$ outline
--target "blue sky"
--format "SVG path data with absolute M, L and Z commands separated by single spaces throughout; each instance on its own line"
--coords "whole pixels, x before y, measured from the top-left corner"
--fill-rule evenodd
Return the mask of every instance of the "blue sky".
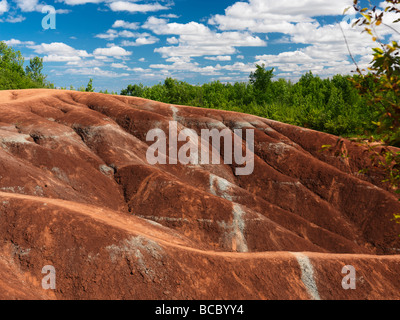
M 305 72 L 310 71 L 323 77 L 329 77 L 338 73 L 347 74 L 355 69 L 350 60 L 340 28 L 344 30 L 352 52 L 362 67 L 366 67 L 371 59 L 371 47 L 376 45 L 372 43 L 370 37 L 351 27 L 351 22 L 355 17 L 350 9 L 347 13 L 347 20 L 343 22 L 343 10 L 352 4 L 353 0 L 337 0 L 333 1 L 319 0 L 241 0 L 63 0 L 54 1 L 26 0 L 0 0 L 0 39 L 21 52 L 27 61 L 34 56 L 43 57 L 45 62 L 44 73 L 48 75 L 48 79 L 59 87 L 72 85 L 76 88 L 87 83 L 93 77 L 96 91 L 108 89 L 118 92 L 129 84 L 140 83 L 151 85 L 162 81 L 168 76 L 194 84 L 217 80 L 224 82 L 247 81 L 249 73 L 253 70 L 256 63 L 264 63 L 269 67 L 274 67 L 276 76 L 296 81 Z M 41 12 L 46 4 L 55 8 L 55 29 L 43 29 L 42 22 L 49 11 Z M 390 28 L 380 31 L 383 36 L 396 39 Z

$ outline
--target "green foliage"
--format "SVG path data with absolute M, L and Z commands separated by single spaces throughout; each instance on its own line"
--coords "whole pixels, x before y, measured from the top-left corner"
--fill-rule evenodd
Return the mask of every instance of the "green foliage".
M 15 51 L 4 42 L 2 40 L 0 43 L 0 90 L 35 88 L 54 88 L 53 84 L 46 82 L 46 76 L 41 73 L 43 68 L 43 59 L 36 57 L 32 59 L 24 72 L 24 59 L 19 51 Z
M 396 41 L 389 41 L 385 44 L 385 39 L 380 37 L 377 33 L 376 27 L 383 25 L 395 31 L 396 30 L 382 22 L 384 17 L 389 11 L 392 16 L 398 17 L 392 23 L 399 22 L 400 10 L 398 7 L 400 0 L 386 0 L 381 4 L 386 6 L 384 11 L 378 13 L 375 7 L 371 8 L 360 8 L 361 1 L 354 0 L 354 9 L 363 16 L 354 23 L 354 25 L 359 25 L 364 27 L 364 31 L 371 35 L 373 41 L 377 41 L 378 47 L 373 48 L 373 56 L 368 74 L 363 74 L 361 70 L 357 69 L 359 76 L 353 81 L 360 94 L 365 97 L 368 104 L 374 107 L 379 116 L 379 121 L 375 122 L 381 135 L 382 140 L 388 144 L 400 147 L 400 51 L 400 47 Z
M 13 72 L 15 72 L 21 75 L 24 75 L 23 65 L 24 63 L 24 59 L 19 51 L 15 51 L 10 47 L 7 46 L 5 42 L 1 41 L 3 42 L 0 42 L 0 55 L 1 53 L 0 62 L 0 69 L 7 69 Z
M 84 91 L 87 92 L 94 92 L 93 84 L 93 80 L 91 77 Z
M 376 129 L 372 122 L 378 120 L 375 108 L 365 106 L 365 101 L 351 84 L 349 76 L 336 75 L 331 79 L 321 79 L 310 72 L 302 76 L 298 82 L 294 84 L 283 79 L 273 80 L 273 69 L 267 71 L 264 66 L 257 66 L 256 71 L 250 75 L 249 82 L 223 83 L 216 81 L 195 86 L 179 80 L 168 78 L 162 83 L 149 87 L 139 84 L 129 85 L 121 91 L 121 95 L 135 96 L 168 103 L 220 109 L 247 113 L 338 135 L 352 136 Z M 258 79 L 264 85 L 255 85 Z
M 33 81 L 38 84 L 42 86 L 45 86 L 45 82 L 46 76 L 42 74 L 43 66 L 43 58 L 35 57 L 32 59 L 30 59 L 29 65 L 25 67 L 25 72 L 28 77 Z
M 261 91 L 266 91 L 268 87 L 271 83 L 273 77 L 274 67 L 270 70 L 266 70 L 265 68 L 265 64 L 260 65 L 256 64 L 256 69 L 255 71 L 250 73 L 249 79 L 251 84 L 253 84 L 255 89 Z

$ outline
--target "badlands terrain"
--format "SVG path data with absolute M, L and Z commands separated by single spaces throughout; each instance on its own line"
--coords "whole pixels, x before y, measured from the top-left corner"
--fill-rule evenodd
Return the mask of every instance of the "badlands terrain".
M 363 175 L 358 171 L 371 165 L 366 147 L 326 134 L 240 113 L 165 104 L 139 98 L 69 91 L 38 89 L 0 91 L 0 299 L 328 299 L 400 299 L 400 225 L 392 221 L 393 214 L 400 213 L 400 201 L 382 182 L 382 175 L 373 170 Z M 254 129 L 254 172 L 249 175 L 235 175 L 236 164 L 148 164 L 146 152 L 152 143 L 145 140 L 150 129 L 158 128 L 168 132 L 169 121 L 178 121 L 178 131 L 187 128 L 195 130 L 200 137 L 201 129 Z M 346 290 L 342 287 L 343 266 L 353 266 L 355 271 L 355 288 Z M 43 289 L 43 266 L 54 266 L 56 283 L 55 289 Z M 332 145 L 331 149 L 322 152 L 322 145 Z

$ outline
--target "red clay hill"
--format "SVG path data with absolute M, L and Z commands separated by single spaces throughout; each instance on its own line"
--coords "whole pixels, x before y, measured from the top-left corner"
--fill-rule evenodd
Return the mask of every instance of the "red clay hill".
M 400 203 L 393 192 L 383 185 L 379 174 L 359 174 L 360 170 L 369 165 L 368 151 L 358 144 L 330 135 L 240 113 L 165 104 L 139 98 L 69 91 L 41 90 L 0 91 L 0 299 L 400 299 L 400 225 L 392 221 L 393 214 L 400 213 Z M 146 141 L 146 134 L 155 127 L 167 131 L 170 121 L 177 121 L 179 131 L 185 128 L 193 129 L 200 136 L 201 129 L 254 129 L 254 172 L 249 175 L 235 175 L 235 164 L 149 164 L 145 154 L 152 142 Z M 43 269 L 48 264 L 56 269 L 56 289 L 42 289 Z M 342 287 L 343 267 L 347 265 L 354 266 L 356 288 L 346 290 Z M 321 145 L 333 145 L 332 149 L 321 153 Z M 349 157 L 334 156 L 348 152 Z

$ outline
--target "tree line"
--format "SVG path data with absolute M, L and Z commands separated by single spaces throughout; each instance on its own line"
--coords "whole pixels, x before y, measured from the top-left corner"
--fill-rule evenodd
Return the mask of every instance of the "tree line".
M 379 118 L 375 106 L 368 105 L 351 82 L 351 76 L 336 75 L 331 78 L 323 79 L 311 72 L 304 74 L 296 83 L 283 79 L 274 80 L 274 69 L 267 69 L 265 65 L 256 65 L 256 70 L 249 75 L 249 81 L 245 82 L 225 83 L 218 81 L 197 85 L 192 85 L 186 82 L 171 78 L 167 78 L 164 82 L 151 86 L 145 86 L 141 83 L 129 85 L 121 91 L 121 95 L 135 96 L 167 103 L 242 112 L 337 135 L 349 136 L 370 134 L 376 130 L 374 123 Z
M 9 47 L 4 41 L 0 41 L 0 89 L 3 90 L 19 89 L 38 88 L 54 88 L 54 85 L 46 80 L 47 76 L 42 73 L 43 67 L 43 58 L 35 57 L 29 60 L 29 64 L 24 68 L 24 59 L 20 51 L 16 51 L 11 47 Z

